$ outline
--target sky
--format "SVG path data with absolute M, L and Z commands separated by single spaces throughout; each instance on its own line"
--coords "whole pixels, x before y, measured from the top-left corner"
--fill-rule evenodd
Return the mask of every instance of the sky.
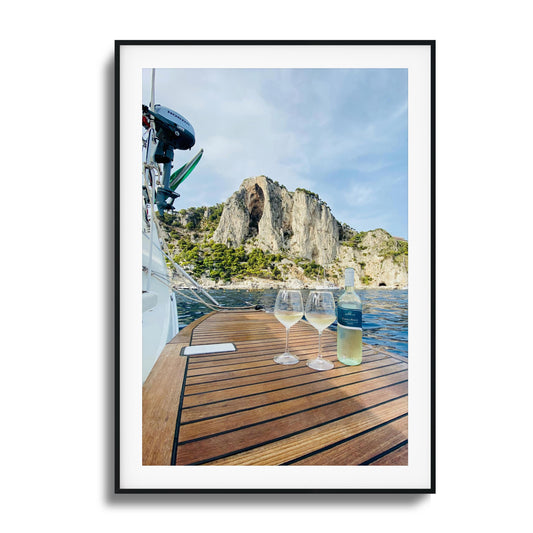
M 397 237 L 408 238 L 407 214 L 407 69 L 156 69 L 155 102 L 177 111 L 192 123 L 196 134 L 196 145 L 189 151 L 174 151 L 173 171 L 187 162 L 203 147 L 205 153 L 195 170 L 177 190 L 181 196 L 173 203 L 177 210 L 193 206 L 208 206 L 223 202 L 237 190 L 245 178 L 264 175 L 294 191 L 298 187 L 317 193 L 328 205 L 336 219 L 360 231 L 382 228 Z M 143 69 L 143 104 L 150 102 L 151 69 Z

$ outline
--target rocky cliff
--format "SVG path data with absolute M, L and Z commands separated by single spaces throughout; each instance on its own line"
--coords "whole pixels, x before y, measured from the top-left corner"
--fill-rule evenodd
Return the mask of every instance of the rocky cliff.
M 310 260 L 322 265 L 330 264 L 337 256 L 339 241 L 339 225 L 327 205 L 314 194 L 302 189 L 290 192 L 283 186 L 264 176 L 245 179 L 240 188 L 226 202 L 219 225 L 213 236 L 214 241 L 233 246 L 238 246 L 250 241 L 256 246 L 266 251 L 274 252 L 289 252 L 294 256 Z
M 392 236 L 382 228 L 361 233 L 337 221 L 326 204 L 314 193 L 301 189 L 291 192 L 282 185 L 264 176 L 245 179 L 238 190 L 222 205 L 183 210 L 173 216 L 166 215 L 165 225 L 170 246 L 177 252 L 175 258 L 207 286 L 217 284 L 247 287 L 283 286 L 310 287 L 326 282 L 342 286 L 344 269 L 349 266 L 355 269 L 357 287 L 400 287 L 407 286 L 408 256 L 407 241 Z

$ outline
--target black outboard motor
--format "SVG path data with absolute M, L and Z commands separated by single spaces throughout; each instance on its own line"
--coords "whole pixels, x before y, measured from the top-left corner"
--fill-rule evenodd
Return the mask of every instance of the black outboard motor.
M 186 150 L 192 148 L 195 143 L 195 133 L 191 124 L 182 116 L 176 112 L 163 106 L 156 104 L 153 111 L 143 104 L 143 124 L 145 128 L 148 128 L 152 119 L 155 124 L 156 135 L 158 142 L 154 156 L 156 163 L 163 164 L 163 186 L 158 188 L 156 192 L 156 202 L 159 212 L 162 213 L 166 210 L 174 210 L 173 203 L 179 194 L 170 189 L 170 175 L 175 149 Z

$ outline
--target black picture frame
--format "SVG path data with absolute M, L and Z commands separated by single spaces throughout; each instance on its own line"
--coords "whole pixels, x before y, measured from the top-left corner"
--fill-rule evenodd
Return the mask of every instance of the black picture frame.
M 436 87 L 436 44 L 435 40 L 282 40 L 275 41 L 262 40 L 116 40 L 115 45 L 115 240 L 116 245 L 115 262 L 115 473 L 115 493 L 120 494 L 156 493 L 160 494 L 175 493 L 323 493 L 436 493 L 436 488 L 436 439 L 436 391 L 436 352 L 435 279 L 436 171 Z M 169 47 L 181 50 L 189 46 L 209 48 L 254 47 L 266 46 L 271 47 L 319 46 L 327 48 L 333 53 L 337 47 L 348 47 L 359 50 L 365 47 L 376 47 L 404 49 L 423 49 L 428 57 L 428 79 L 429 113 L 427 126 L 429 134 L 429 184 L 429 231 L 430 243 L 427 252 L 427 266 L 430 279 L 427 288 L 430 314 L 429 349 L 429 370 L 427 375 L 429 390 L 428 401 L 429 423 L 427 429 L 428 454 L 427 471 L 428 483 L 424 486 L 382 487 L 339 487 L 255 488 L 243 487 L 235 488 L 201 487 L 133 486 L 125 481 L 128 465 L 123 454 L 122 445 L 127 437 L 124 433 L 124 398 L 123 359 L 121 334 L 125 327 L 122 322 L 124 314 L 124 281 L 123 270 L 126 264 L 121 251 L 127 229 L 121 220 L 122 200 L 121 174 L 122 166 L 121 152 L 123 133 L 121 129 L 123 92 L 126 88 L 123 82 L 124 68 L 123 57 L 125 50 L 153 50 Z

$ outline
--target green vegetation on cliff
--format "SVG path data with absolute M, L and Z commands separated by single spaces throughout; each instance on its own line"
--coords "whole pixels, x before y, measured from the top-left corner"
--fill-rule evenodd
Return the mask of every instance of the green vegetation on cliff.
M 167 245 L 173 256 L 174 261 L 189 270 L 194 277 L 199 278 L 205 276 L 216 281 L 220 280 L 229 281 L 233 278 L 244 279 L 251 276 L 266 279 L 283 280 L 280 262 L 289 257 L 286 253 L 271 253 L 256 247 L 247 247 L 247 252 L 242 245 L 236 248 L 219 243 L 214 242 L 211 238 L 219 222 L 223 209 L 223 204 L 218 204 L 213 207 L 193 207 L 181 210 L 173 214 L 167 214 L 158 217 L 162 227 L 168 235 Z M 294 258 L 296 265 L 302 269 L 305 276 L 314 279 L 318 276 L 323 274 L 323 267 L 315 262 L 300 258 Z
M 396 262 L 401 263 L 408 258 L 408 242 L 402 239 L 393 237 L 389 233 L 382 229 L 374 230 L 374 232 L 381 232 L 385 239 L 378 251 L 379 256 L 385 259 L 390 257 Z M 357 232 L 348 227 L 347 229 L 344 224 L 341 232 L 340 244 L 363 251 L 368 249 L 368 246 L 362 244 L 366 236 L 373 232 L 365 231 Z
M 282 260 L 282 254 L 271 254 L 256 247 L 247 253 L 242 245 L 235 249 L 211 240 L 200 243 L 195 243 L 186 238 L 178 241 L 179 251 L 174 255 L 174 260 L 183 266 L 188 267 L 196 277 L 206 276 L 217 281 L 220 279 L 228 281 L 233 277 L 240 279 L 250 276 L 254 276 L 269 279 L 281 279 L 281 273 L 275 264 Z
M 391 257 L 395 261 L 400 263 L 407 259 L 408 253 L 408 242 L 404 240 L 397 239 L 391 236 L 384 244 L 379 253 L 384 258 Z
M 174 214 L 163 214 L 163 216 L 157 216 L 171 237 L 179 239 L 179 235 L 176 231 L 177 228 L 185 229 L 189 231 L 204 232 L 214 232 L 220 220 L 224 208 L 224 204 L 216 204 L 215 206 L 209 207 L 191 207 L 187 209 L 183 209 Z
M 352 230 L 351 234 L 347 235 L 345 240 L 340 240 L 341 244 L 354 248 L 359 248 L 357 249 L 363 250 L 367 248 L 361 245 L 362 240 L 368 232 L 364 231 L 356 232 Z
M 197 279 L 203 278 L 226 282 L 243 280 L 253 277 L 267 280 L 286 281 L 296 278 L 304 282 L 326 279 L 338 283 L 342 283 L 344 265 L 354 266 L 361 286 L 385 286 L 383 266 L 387 260 L 389 270 L 396 268 L 407 269 L 408 247 L 407 241 L 392 236 L 383 229 L 359 232 L 345 224 L 338 223 L 338 254 L 333 263 L 324 266 L 315 260 L 295 256 L 288 246 L 278 253 L 271 252 L 259 247 L 256 238 L 248 238 L 242 243 L 232 243 L 228 238 L 226 244 L 214 241 L 213 236 L 220 222 L 224 208 L 224 203 L 209 207 L 194 207 L 158 216 L 171 256 L 176 263 L 180 264 Z M 316 194 L 304 189 L 297 189 L 317 199 Z M 284 237 L 287 242 L 291 236 L 288 231 Z M 390 267 L 390 259 L 398 266 Z M 390 277 L 385 279 L 388 286 Z

